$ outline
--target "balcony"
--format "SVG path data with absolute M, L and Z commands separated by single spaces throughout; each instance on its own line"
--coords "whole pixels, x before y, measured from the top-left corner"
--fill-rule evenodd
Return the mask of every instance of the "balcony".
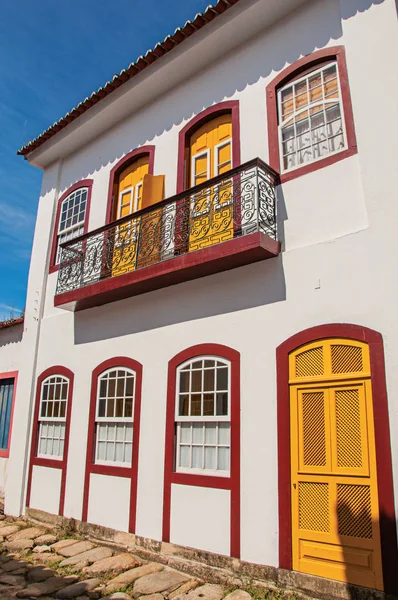
M 277 240 L 275 187 L 279 176 L 267 165 L 257 158 L 186 191 L 63 244 L 54 304 L 67 310 L 78 311 L 251 263 L 277 256 L 281 247 Z

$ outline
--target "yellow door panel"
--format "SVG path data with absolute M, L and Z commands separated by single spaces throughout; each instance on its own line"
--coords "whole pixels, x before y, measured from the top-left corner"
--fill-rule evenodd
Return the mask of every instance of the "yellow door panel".
M 228 183 L 222 187 L 217 186 L 191 197 L 191 211 L 189 245 L 189 251 L 200 249 L 233 238 L 233 217 L 232 186 Z M 204 125 L 192 135 L 190 142 L 189 162 L 190 166 L 190 185 L 193 187 L 229 170 L 232 168 L 232 123 L 230 114 L 226 114 L 212 120 Z
M 137 268 L 141 268 L 160 261 L 162 250 L 162 207 L 151 211 L 143 215 L 141 219 L 139 233 L 139 246 L 137 260 Z M 143 187 L 142 208 L 149 208 L 164 199 L 164 175 L 154 176 L 146 173 L 143 179 Z
M 144 178 L 149 169 L 149 156 L 144 156 L 135 161 L 119 174 L 118 195 L 116 209 L 116 220 L 134 213 L 142 208 L 143 188 Z M 139 224 L 133 219 L 117 227 L 115 235 L 112 264 L 112 276 L 118 275 L 132 271 L 136 268 L 137 260 L 137 246 L 139 231 Z
M 356 342 L 332 339 L 310 344 L 295 351 L 289 358 L 291 441 L 292 519 L 293 569 L 307 573 L 383 590 L 375 448 L 371 384 L 370 377 L 364 378 L 362 373 L 370 374 L 367 345 Z

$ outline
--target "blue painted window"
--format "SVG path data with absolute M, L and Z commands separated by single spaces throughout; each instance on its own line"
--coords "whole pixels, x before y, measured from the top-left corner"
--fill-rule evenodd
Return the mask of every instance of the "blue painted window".
M 8 448 L 9 433 L 11 416 L 12 402 L 14 390 L 14 378 L 0 380 L 0 450 L 7 450 Z

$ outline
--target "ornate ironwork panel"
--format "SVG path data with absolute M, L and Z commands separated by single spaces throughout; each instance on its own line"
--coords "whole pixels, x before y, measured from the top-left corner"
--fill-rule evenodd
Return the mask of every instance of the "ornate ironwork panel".
M 92 232 L 85 234 L 62 245 L 56 295 L 80 288 L 108 278 L 115 277 L 165 261 L 188 252 L 194 252 L 213 245 L 222 243 L 237 237 L 259 231 L 276 240 L 276 208 L 275 189 L 277 174 L 258 158 L 187 191 Z

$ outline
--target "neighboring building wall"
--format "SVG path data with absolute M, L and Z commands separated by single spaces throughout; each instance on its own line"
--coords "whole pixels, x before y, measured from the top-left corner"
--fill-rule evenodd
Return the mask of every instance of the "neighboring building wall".
M 398 90 L 395 77 L 396 14 L 393 0 L 354 2 L 324 0 L 306 3 L 301 9 L 210 66 L 45 173 L 39 209 L 28 296 L 32 300 L 38 289 L 38 305 L 42 297 L 43 265 L 47 264 L 51 239 L 42 234 L 51 230 L 58 197 L 79 180 L 93 178 L 89 231 L 105 224 L 110 169 L 122 156 L 141 144 L 155 144 L 154 174 L 166 174 L 166 197 L 176 193 L 178 134 L 193 115 L 216 102 L 232 99 L 240 101 L 241 162 L 257 156 L 269 160 L 265 92 L 267 84 L 287 65 L 318 48 L 343 44 L 345 48 L 359 154 L 285 183 L 278 190 L 278 234 L 284 252 L 277 258 L 74 314 L 53 307 L 57 273 L 47 277 L 38 352 L 35 380 L 44 370 L 59 364 L 74 372 L 74 381 L 64 515 L 78 519 L 82 516 L 92 371 L 103 361 L 116 356 L 129 356 L 143 365 L 141 426 L 139 453 L 136 534 L 159 540 L 162 536 L 167 373 L 169 360 L 188 346 L 204 343 L 220 343 L 241 353 L 241 559 L 263 564 L 278 566 L 277 421 L 275 367 L 275 350 L 285 339 L 310 326 L 333 322 L 355 323 L 380 331 L 384 338 L 391 430 L 398 428 L 398 324 L 395 318 L 396 281 L 391 276 L 395 272 L 396 236 L 391 225 L 398 216 L 392 193 L 398 186 L 394 147 L 398 139 L 391 131 L 391 119 Z M 170 541 L 228 554 L 231 543 L 229 536 L 230 491 L 202 487 L 198 489 L 172 484 Z M 88 519 L 102 525 L 127 529 L 129 504 L 127 484 L 120 478 L 91 474 Z M 50 485 L 60 474 L 34 467 L 31 507 L 54 512 L 59 499 L 38 494 L 39 485 Z M 22 472 L 19 466 L 10 489 L 9 512 L 17 513 Z M 26 409 L 31 389 L 27 376 L 19 411 L 22 435 L 27 432 Z M 395 482 L 398 477 L 398 440 L 391 437 Z M 203 44 L 212 43 L 217 33 L 204 38 Z M 216 506 L 211 519 L 206 516 L 212 506 Z M 17 459 L 22 463 L 22 448 Z

